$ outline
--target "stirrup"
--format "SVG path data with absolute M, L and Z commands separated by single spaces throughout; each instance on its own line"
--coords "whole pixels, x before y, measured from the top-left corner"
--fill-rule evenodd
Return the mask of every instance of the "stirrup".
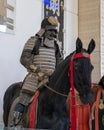
M 14 111 L 13 113 L 13 117 L 11 123 L 11 127 L 15 127 L 16 126 L 20 123 L 22 116 L 23 113 L 17 112 L 19 111 Z

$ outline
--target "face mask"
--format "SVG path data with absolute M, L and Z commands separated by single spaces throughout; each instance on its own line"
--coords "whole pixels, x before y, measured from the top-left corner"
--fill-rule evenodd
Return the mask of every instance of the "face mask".
M 43 44 L 47 47 L 51 48 L 55 48 L 54 47 L 55 40 L 51 40 L 47 38 L 46 37 Z
M 57 33 L 53 30 L 49 30 L 45 32 L 45 38 L 48 38 L 49 40 L 53 40 L 57 38 Z

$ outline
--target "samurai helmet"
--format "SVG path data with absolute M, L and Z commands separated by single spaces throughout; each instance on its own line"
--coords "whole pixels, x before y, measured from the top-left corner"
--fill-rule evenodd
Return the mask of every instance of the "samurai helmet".
M 42 23 L 41 21 L 41 28 L 44 28 L 46 30 L 56 30 L 57 32 L 57 27 L 59 22 L 58 21 L 55 17 L 51 16 L 50 16 L 47 18 L 43 19 Z

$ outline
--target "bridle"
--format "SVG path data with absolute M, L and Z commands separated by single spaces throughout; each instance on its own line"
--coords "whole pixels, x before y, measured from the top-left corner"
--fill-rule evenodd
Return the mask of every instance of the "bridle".
M 70 91 L 70 97 L 75 97 L 76 94 L 75 93 L 76 88 L 75 90 L 74 79 L 74 61 L 79 58 L 88 58 L 90 61 L 90 55 L 88 53 L 80 52 L 81 53 L 77 53 L 73 54 L 73 55 L 69 64 L 69 68 L 70 82 L 70 88 L 71 86 Z M 71 116 L 71 130 L 75 130 L 77 121 L 76 120 L 76 110 L 75 105 L 76 107 L 76 99 L 75 98 L 71 98 L 71 107 L 70 108 L 73 114 Z
M 88 53 L 82 52 L 84 53 L 81 52 L 79 53 L 74 53 L 72 57 L 71 56 L 71 60 L 69 64 L 69 68 L 70 82 L 70 86 L 71 94 L 74 98 L 75 97 L 74 88 L 75 90 L 74 81 L 74 61 L 79 58 L 88 58 L 90 61 L 90 55 Z

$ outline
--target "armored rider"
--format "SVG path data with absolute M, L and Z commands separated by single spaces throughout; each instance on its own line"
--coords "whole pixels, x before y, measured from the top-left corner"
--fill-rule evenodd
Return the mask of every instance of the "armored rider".
M 15 126 L 21 118 L 24 111 L 24 109 L 29 103 L 31 98 L 37 90 L 37 88 L 44 86 L 48 81 L 49 77 L 51 76 L 55 69 L 58 64 L 62 61 L 63 57 L 61 53 L 59 45 L 57 43 L 57 36 L 58 32 L 57 31 L 58 21 L 55 17 L 51 16 L 50 17 L 43 19 L 43 21 L 41 23 L 41 29 L 37 32 L 35 36 L 31 37 L 30 38 L 26 43 L 23 50 L 20 60 L 21 64 L 28 70 L 28 73 L 25 78 L 23 82 L 23 83 L 19 98 L 19 102 L 16 105 L 14 109 L 13 116 L 13 120 L 11 124 L 11 126 Z

